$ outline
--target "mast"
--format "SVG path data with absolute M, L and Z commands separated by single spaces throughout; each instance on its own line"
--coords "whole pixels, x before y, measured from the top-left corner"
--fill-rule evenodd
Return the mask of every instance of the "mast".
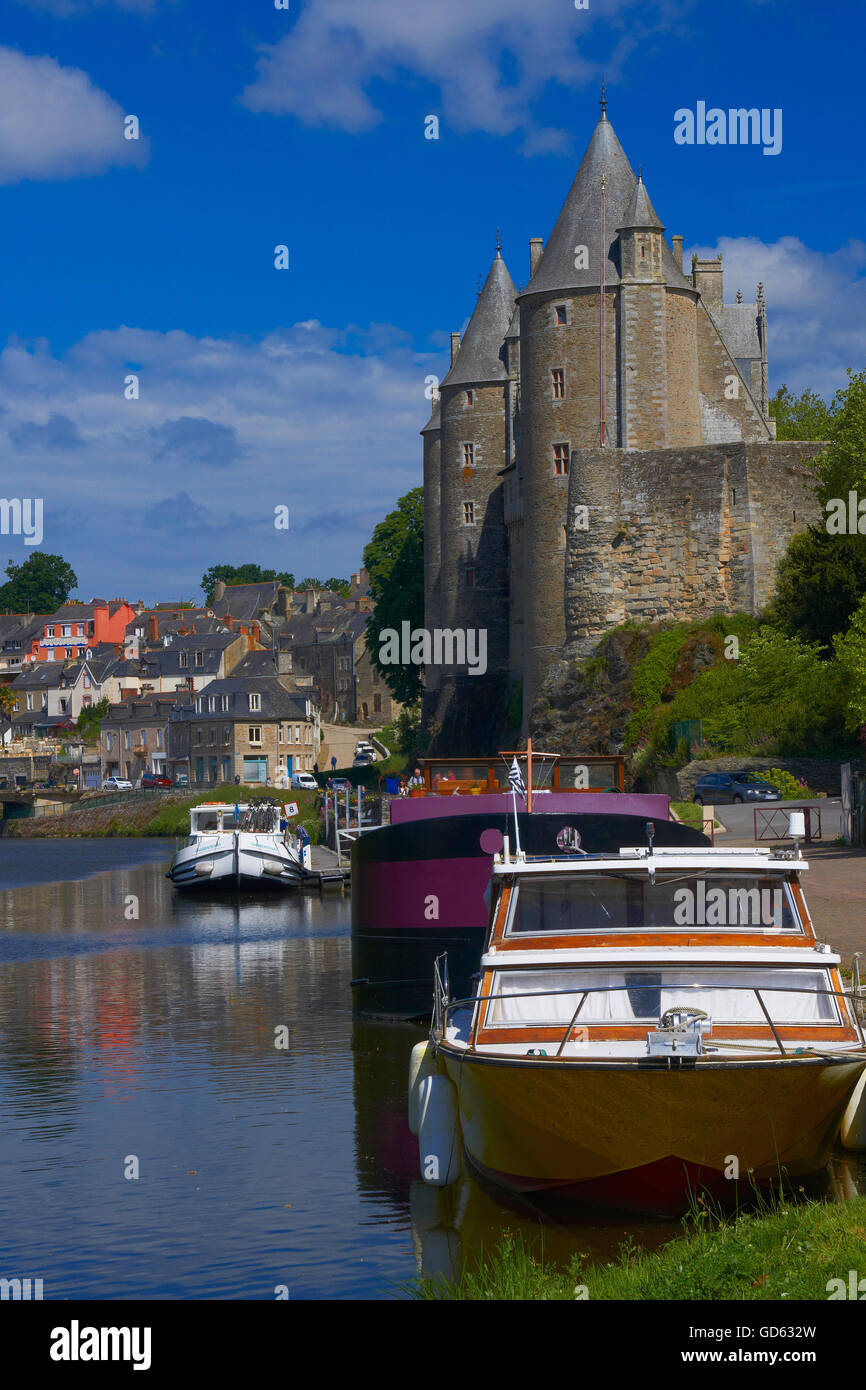
M 527 814 L 531 813 L 532 809 L 532 742 L 530 737 L 527 740 Z

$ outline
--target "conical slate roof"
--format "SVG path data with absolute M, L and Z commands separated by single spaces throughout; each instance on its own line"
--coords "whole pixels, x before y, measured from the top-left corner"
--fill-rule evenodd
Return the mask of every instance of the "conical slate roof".
M 439 399 L 437 394 L 433 407 L 432 413 L 430 419 L 420 432 L 422 434 L 429 432 L 433 432 L 441 428 L 441 411 Z
M 645 228 L 664 230 L 664 225 L 658 217 L 649 199 L 642 177 L 639 177 L 623 219 L 618 230 Z
M 454 363 L 441 385 L 470 385 L 475 383 L 505 381 L 506 375 L 504 360 L 504 342 L 514 310 L 516 290 L 501 254 L 497 251 L 463 338 Z
M 524 295 L 599 286 L 601 252 L 601 175 L 606 175 L 605 200 L 605 285 L 617 284 L 620 279 L 618 228 L 626 226 L 637 188 L 637 182 L 626 155 L 607 117 L 603 114 L 596 126 L 574 181 L 554 227 L 535 274 L 524 291 Z M 665 283 L 680 288 L 691 284 L 677 267 L 666 241 L 663 245 L 662 260 Z M 588 266 L 581 269 L 575 267 L 575 246 L 588 247 Z M 652 210 L 647 197 L 646 204 Z

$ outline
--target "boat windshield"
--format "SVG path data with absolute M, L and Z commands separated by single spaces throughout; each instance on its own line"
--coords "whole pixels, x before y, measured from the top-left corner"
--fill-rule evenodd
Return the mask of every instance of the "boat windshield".
M 832 991 L 829 970 L 777 967 L 750 968 L 740 965 L 723 968 L 696 965 L 689 967 L 641 968 L 529 969 L 495 971 L 485 1023 L 487 1027 L 566 1024 L 575 1014 L 584 991 L 588 991 L 579 1015 L 579 1024 L 656 1022 L 665 1011 L 677 1006 L 702 1010 L 716 1023 L 766 1023 L 755 989 L 761 990 L 764 1004 L 774 1023 L 836 1023 L 840 1015 Z
M 727 931 L 759 930 L 804 934 L 787 882 L 779 875 L 709 871 L 701 875 L 659 874 L 653 884 L 646 874 L 588 873 L 521 878 L 512 901 L 506 935 L 630 932 Z

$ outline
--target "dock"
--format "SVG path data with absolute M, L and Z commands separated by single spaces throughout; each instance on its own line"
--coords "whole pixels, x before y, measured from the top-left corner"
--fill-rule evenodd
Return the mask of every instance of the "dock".
M 341 866 L 336 852 L 322 845 L 312 845 L 311 850 L 312 869 L 306 874 L 302 887 L 316 890 L 341 890 L 351 882 L 351 872 L 349 865 L 345 863 Z

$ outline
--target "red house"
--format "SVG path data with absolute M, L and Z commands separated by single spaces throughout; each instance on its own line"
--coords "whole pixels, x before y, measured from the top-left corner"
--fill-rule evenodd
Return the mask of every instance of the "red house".
M 81 656 L 90 648 L 101 642 L 124 643 L 126 625 L 135 617 L 135 609 L 125 600 L 106 601 L 95 598 L 91 603 L 67 602 L 45 621 L 42 633 L 33 638 L 30 660 L 64 660 Z

